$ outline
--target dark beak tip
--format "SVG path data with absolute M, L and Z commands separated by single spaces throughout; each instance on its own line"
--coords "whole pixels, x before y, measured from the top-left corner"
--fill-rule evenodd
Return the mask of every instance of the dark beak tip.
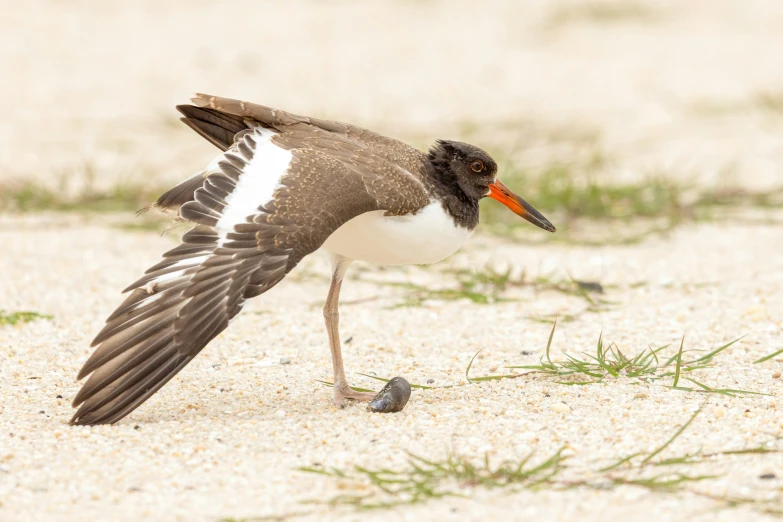
M 540 219 L 534 220 L 528 220 L 540 228 L 551 233 L 555 233 L 557 230 L 555 226 L 545 218 L 541 215 Z

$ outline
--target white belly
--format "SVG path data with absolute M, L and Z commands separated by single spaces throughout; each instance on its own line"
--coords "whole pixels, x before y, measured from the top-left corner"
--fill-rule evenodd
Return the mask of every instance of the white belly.
M 456 225 L 451 217 L 446 214 L 439 202 L 433 202 L 414 215 L 398 216 L 384 216 L 384 211 L 374 211 L 357 216 L 343 225 L 328 238 L 322 247 L 328 251 L 353 260 L 361 260 L 378 264 L 398 265 L 403 264 L 428 264 L 437 262 L 455 253 L 471 235 L 472 231 Z

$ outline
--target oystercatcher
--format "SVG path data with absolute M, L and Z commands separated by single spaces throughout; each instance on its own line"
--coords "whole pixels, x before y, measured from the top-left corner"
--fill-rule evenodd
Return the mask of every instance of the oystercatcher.
M 375 394 L 352 391 L 345 378 L 338 328 L 338 300 L 342 280 L 353 259 L 388 265 L 435 263 L 453 254 L 471 236 L 479 221 L 479 200 L 490 196 L 536 226 L 554 233 L 555 226 L 498 180 L 496 163 L 485 151 L 468 144 L 440 139 L 425 154 L 397 140 L 348 124 L 296 115 L 256 104 L 197 93 L 190 105 L 178 105 L 184 123 L 223 151 L 207 168 L 163 194 L 154 205 L 163 210 L 178 210 L 179 217 L 195 225 L 182 238 L 182 244 L 162 255 L 163 259 L 124 291 L 132 293 L 109 317 L 91 345 L 97 347 L 79 373 L 78 378 L 89 377 L 72 402 L 78 408 L 70 423 L 84 425 L 114 423 L 136 409 L 190 362 L 239 313 L 247 301 L 274 287 L 306 256 L 321 248 L 328 252 L 332 268 L 332 279 L 324 309 L 334 371 L 334 403 L 341 406 L 345 399 L 370 400 Z

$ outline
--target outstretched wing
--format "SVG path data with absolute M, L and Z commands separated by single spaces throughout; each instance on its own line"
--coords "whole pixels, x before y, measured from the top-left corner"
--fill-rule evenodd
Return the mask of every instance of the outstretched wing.
M 182 237 L 182 243 L 168 253 L 140 279 L 125 290 L 132 293 L 107 320 L 106 325 L 92 343 L 97 348 L 79 373 L 79 378 L 89 377 L 73 401 L 79 408 L 70 422 L 74 424 L 113 424 L 134 410 L 164 385 L 229 324 L 247 300 L 273 287 L 305 256 L 319 248 L 332 232 L 354 217 L 368 211 L 381 210 L 398 215 L 414 213 L 430 201 L 423 187 L 394 183 L 411 175 L 403 167 L 375 155 L 363 144 L 321 128 L 280 130 L 245 119 L 245 128 L 235 137 L 236 141 L 201 174 L 191 197 L 179 205 L 180 217 L 197 225 Z
M 183 121 L 219 147 L 226 143 L 226 138 L 248 119 L 275 129 L 283 134 L 296 131 L 303 132 L 325 131 L 335 140 L 331 143 L 348 142 L 365 149 L 371 149 L 374 157 L 393 163 L 415 175 L 422 172 L 421 167 L 424 156 L 421 152 L 400 141 L 351 124 L 303 116 L 258 104 L 200 93 L 193 96 L 191 106 L 177 106 L 186 117 Z M 188 118 L 198 111 L 200 114 L 209 113 L 208 121 L 198 121 L 202 117 Z

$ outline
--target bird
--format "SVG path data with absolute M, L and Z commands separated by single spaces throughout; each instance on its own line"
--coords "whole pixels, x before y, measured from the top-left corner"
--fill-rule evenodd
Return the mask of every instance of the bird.
M 78 374 L 78 380 L 88 377 L 72 401 L 76 410 L 70 422 L 75 425 L 114 424 L 135 410 L 185 367 L 212 339 L 225 330 L 249 300 L 273 288 L 305 257 L 322 248 L 329 255 L 331 280 L 323 311 L 332 360 L 334 405 L 344 406 L 347 400 L 370 401 L 375 394 L 355 391 L 347 384 L 338 327 L 338 297 L 347 268 L 355 260 L 384 265 L 432 264 L 456 252 L 472 234 L 479 223 L 479 201 L 487 196 L 498 201 L 522 218 L 549 232 L 557 230 L 543 215 L 498 180 L 498 165 L 487 152 L 471 144 L 438 139 L 426 153 L 394 139 L 351 124 L 297 115 L 258 104 L 204 94 L 194 94 L 191 103 L 177 106 L 182 122 L 222 151 L 201 171 L 162 194 L 151 207 L 177 213 L 179 219 L 191 224 L 178 246 L 164 253 L 161 260 L 123 291 L 130 294 L 108 318 L 90 346 L 95 348 Z

